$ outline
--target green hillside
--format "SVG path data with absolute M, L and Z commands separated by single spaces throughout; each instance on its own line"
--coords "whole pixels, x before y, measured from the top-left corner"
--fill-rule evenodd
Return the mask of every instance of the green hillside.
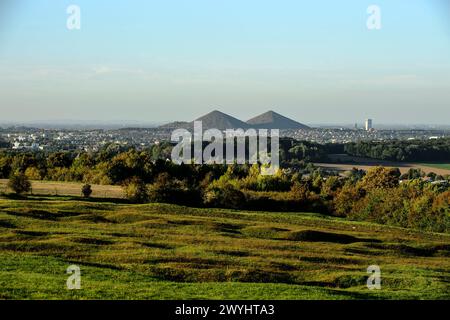
M 73 198 L 35 198 L 14 200 L 0 198 L 0 298 L 105 299 L 375 299 L 449 298 L 448 285 L 450 278 L 450 235 L 425 233 L 373 224 L 352 222 L 313 214 L 249 212 L 215 209 L 199 209 L 160 204 L 132 205 L 83 201 Z M 73 263 L 81 267 L 81 290 L 66 290 L 66 268 Z M 366 286 L 368 265 L 380 265 L 382 274 L 382 289 L 370 291 Z

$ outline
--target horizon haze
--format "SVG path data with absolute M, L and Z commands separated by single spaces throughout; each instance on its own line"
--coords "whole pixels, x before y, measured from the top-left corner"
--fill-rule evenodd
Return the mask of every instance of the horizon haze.
M 119 123 L 123 122 L 156 123 L 191 120 L 216 108 L 245 121 L 270 109 L 302 123 L 361 123 L 367 118 L 373 118 L 377 124 L 414 124 L 447 125 L 450 115 L 450 3 L 443 0 L 414 0 L 406 2 L 353 0 L 340 3 L 322 0 L 314 2 L 287 0 L 242 1 L 232 0 L 221 3 L 212 3 L 206 0 L 165 2 L 155 1 L 118 0 L 113 3 L 103 0 L 96 1 L 4 0 L 0 6 L 0 123 L 69 122 L 90 122 Z M 374 4 L 380 8 L 381 30 L 372 30 L 367 27 L 368 7 Z M 67 29 L 69 5 L 77 5 L 80 9 L 80 30 Z

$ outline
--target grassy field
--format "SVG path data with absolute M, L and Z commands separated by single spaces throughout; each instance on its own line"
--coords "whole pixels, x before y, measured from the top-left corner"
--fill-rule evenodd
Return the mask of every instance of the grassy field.
M 48 197 L 31 197 L 27 199 L 0 199 L 0 298 L 7 299 L 272 299 L 449 299 L 450 263 L 450 235 L 434 234 L 364 223 L 358 223 L 312 214 L 249 212 L 215 209 L 200 209 L 158 204 L 134 205 L 84 201 L 76 198 Z M 66 268 L 73 263 L 81 267 L 81 290 L 66 290 Z M 382 290 L 368 290 L 366 286 L 367 267 L 374 264 L 380 266 L 382 274 Z
M 424 164 L 421 164 L 424 166 L 434 168 L 442 169 L 446 170 L 450 170 L 450 163 L 428 163 Z
M 433 164 L 411 163 L 397 163 L 379 162 L 373 161 L 372 163 L 368 163 L 364 162 L 360 163 L 356 162 L 352 163 L 313 163 L 317 166 L 326 169 L 331 170 L 335 170 L 341 172 L 352 170 L 354 168 L 361 169 L 367 171 L 372 169 L 377 166 L 384 166 L 390 168 L 398 168 L 402 174 L 407 173 L 411 169 L 420 169 L 427 174 L 433 172 L 436 174 L 445 176 L 450 174 L 450 166 L 446 164 Z
M 75 196 L 80 196 L 83 183 L 75 182 L 44 181 L 32 181 L 32 194 L 37 195 L 52 195 Z M 115 198 L 119 199 L 124 197 L 123 190 L 121 186 L 106 185 L 92 185 L 92 197 L 99 198 Z M 0 179 L 0 192 L 8 192 L 12 191 L 7 188 L 8 179 Z
M 415 163 L 399 162 L 379 160 L 369 158 L 357 157 L 344 154 L 329 154 L 330 163 L 314 163 L 316 166 L 331 170 L 336 170 L 342 172 L 352 170 L 353 167 L 367 171 L 377 166 L 384 166 L 390 168 L 398 168 L 402 174 L 406 173 L 411 169 L 420 169 L 427 174 L 431 172 L 444 176 L 450 174 L 450 163 Z

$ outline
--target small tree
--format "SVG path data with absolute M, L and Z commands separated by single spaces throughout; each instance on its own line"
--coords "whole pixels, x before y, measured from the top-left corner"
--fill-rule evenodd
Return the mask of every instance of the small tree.
M 297 201 L 304 201 L 308 200 L 310 192 L 311 192 L 308 183 L 305 181 L 295 181 L 292 186 L 290 191 L 292 199 L 293 199 Z
M 379 166 L 369 170 L 362 180 L 358 183 L 363 189 L 368 191 L 379 188 L 386 189 L 394 188 L 398 186 L 399 182 L 400 172 L 398 168 L 390 168 Z
M 31 184 L 28 178 L 25 174 L 21 173 L 15 173 L 10 176 L 8 184 L 8 187 L 14 191 L 15 193 L 20 194 L 24 193 L 29 192 L 31 188 Z
M 167 172 L 165 172 L 158 175 L 153 184 L 148 187 L 148 199 L 150 202 L 163 203 L 172 203 L 186 205 L 195 205 L 199 203 L 201 199 L 198 188 L 194 185 L 189 183 L 185 180 L 181 180 L 181 181 L 171 177 Z
M 25 174 L 30 180 L 42 180 L 42 177 L 40 171 L 35 167 L 28 167 L 25 171 L 24 175 Z
M 333 200 L 334 209 L 337 216 L 345 217 L 349 215 L 352 211 L 356 203 L 365 196 L 365 191 L 359 187 L 354 185 L 350 182 L 348 182 L 337 192 Z
M 246 200 L 245 195 L 233 185 L 229 183 L 223 185 L 213 184 L 209 187 L 208 187 L 203 196 L 203 201 L 204 205 L 209 206 L 227 208 L 235 209 L 239 209 L 245 206 Z
M 330 197 L 334 196 L 335 192 L 342 186 L 341 182 L 337 176 L 330 176 L 322 183 L 321 190 L 321 195 L 325 196 L 326 197 Z
M 127 181 L 124 186 L 124 193 L 126 198 L 132 202 L 137 203 L 144 203 L 148 201 L 149 197 L 148 189 L 144 181 L 143 181 L 137 177 L 133 177 L 133 178 Z
M 85 184 L 84 186 L 83 184 L 81 191 L 83 195 L 84 198 L 88 198 L 90 197 L 92 193 L 92 189 L 90 184 Z

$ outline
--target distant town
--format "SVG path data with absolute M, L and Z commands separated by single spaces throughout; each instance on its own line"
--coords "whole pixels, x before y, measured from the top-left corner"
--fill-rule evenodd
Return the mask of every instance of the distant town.
M 109 144 L 114 144 L 144 149 L 164 141 L 169 141 L 172 131 L 177 128 L 190 128 L 193 122 L 176 122 L 150 128 L 134 127 L 107 129 L 101 129 L 87 128 L 83 129 L 73 128 L 43 128 L 23 126 L 14 126 L 0 127 L 0 148 L 4 148 L 16 150 L 44 151 L 81 151 L 94 152 Z M 273 111 L 269 111 L 248 121 L 244 122 L 219 111 L 214 111 L 197 119 L 204 124 L 203 129 L 216 128 L 221 130 L 242 128 L 243 129 L 255 128 L 280 129 L 280 136 L 324 144 L 329 143 L 344 143 L 362 141 L 409 140 L 423 140 L 436 139 L 450 137 L 450 129 L 445 128 L 439 129 L 426 128 L 418 129 L 378 129 L 373 119 L 366 119 L 363 126 L 355 124 L 354 127 L 310 127 L 283 116 Z

